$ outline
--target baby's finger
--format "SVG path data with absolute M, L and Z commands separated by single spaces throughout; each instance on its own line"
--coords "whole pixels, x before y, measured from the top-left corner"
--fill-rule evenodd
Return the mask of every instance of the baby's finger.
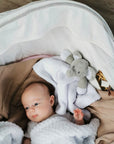
M 83 112 L 80 113 L 80 118 L 83 118 L 84 116 Z

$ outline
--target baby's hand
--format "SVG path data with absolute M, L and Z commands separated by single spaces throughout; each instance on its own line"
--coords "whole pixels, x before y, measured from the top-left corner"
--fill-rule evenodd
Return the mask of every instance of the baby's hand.
M 31 140 L 28 138 L 26 138 L 24 137 L 22 144 L 31 144 Z
M 77 109 L 74 110 L 74 118 L 76 122 L 76 124 L 82 125 L 83 123 L 84 125 L 84 120 L 83 119 L 84 115 L 82 111 L 82 110 L 77 108 Z

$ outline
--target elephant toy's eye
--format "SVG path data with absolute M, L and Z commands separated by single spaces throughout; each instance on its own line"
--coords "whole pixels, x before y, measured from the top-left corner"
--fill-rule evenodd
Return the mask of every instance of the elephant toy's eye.
M 78 71 L 78 74 L 80 74 L 80 71 Z

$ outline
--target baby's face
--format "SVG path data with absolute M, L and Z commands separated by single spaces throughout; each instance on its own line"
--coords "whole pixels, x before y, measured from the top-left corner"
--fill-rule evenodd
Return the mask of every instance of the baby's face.
M 22 103 L 25 109 L 27 117 L 32 121 L 36 122 L 40 122 L 46 119 L 53 114 L 53 110 L 52 106 L 54 105 L 54 97 L 52 94 L 50 97 L 48 90 L 48 89 L 45 85 L 41 84 L 35 84 L 37 83 L 33 84 L 26 88 L 23 94 L 22 95 Z

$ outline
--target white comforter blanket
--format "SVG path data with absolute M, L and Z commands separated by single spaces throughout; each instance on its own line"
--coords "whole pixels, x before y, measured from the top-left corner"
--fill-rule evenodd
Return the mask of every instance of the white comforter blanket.
M 54 115 L 40 123 L 36 123 L 36 125 L 33 124 L 33 122 L 30 122 L 28 128 L 28 133 L 30 133 L 31 143 L 34 144 L 93 144 L 96 142 L 94 142 L 96 135 L 99 124 L 99 120 L 97 119 L 96 118 L 91 120 L 90 124 L 84 125 L 77 125 L 71 122 L 67 119 L 64 117 L 60 116 L 56 114 Z
M 85 94 L 81 95 L 80 96 L 77 92 L 77 79 L 78 78 L 74 77 L 69 78 L 67 75 L 66 77 L 66 71 L 68 70 L 69 66 L 70 65 L 66 63 L 59 58 L 61 57 L 53 57 L 49 58 L 45 58 L 36 63 L 33 67 L 34 71 L 41 77 L 48 81 L 49 82 L 54 86 L 56 91 L 55 94 L 58 101 L 57 102 L 58 104 L 56 109 L 56 113 L 62 115 L 66 113 L 66 110 L 71 111 L 69 112 L 73 113 L 73 110 L 77 108 L 84 108 L 86 107 L 100 98 L 99 94 L 97 93 L 94 87 L 90 84 L 88 84 L 87 91 Z
M 6 122 L 2 121 L 1 123 L 0 121 L 0 144 L 21 144 L 22 142 L 22 141 L 23 135 L 24 137 L 23 131 L 20 127 L 15 124 L 10 122 Z

